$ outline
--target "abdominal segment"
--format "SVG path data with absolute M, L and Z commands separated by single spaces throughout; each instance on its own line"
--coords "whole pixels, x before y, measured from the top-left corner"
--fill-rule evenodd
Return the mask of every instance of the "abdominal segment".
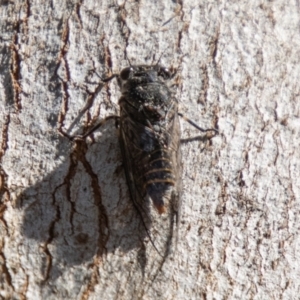
M 151 199 L 157 211 L 161 214 L 165 212 L 170 202 L 172 194 L 174 190 L 175 182 L 174 169 L 170 160 L 168 151 L 160 149 L 160 150 L 155 151 L 150 154 L 150 160 L 148 165 L 147 170 L 144 175 L 144 181 L 145 183 L 144 188 Z

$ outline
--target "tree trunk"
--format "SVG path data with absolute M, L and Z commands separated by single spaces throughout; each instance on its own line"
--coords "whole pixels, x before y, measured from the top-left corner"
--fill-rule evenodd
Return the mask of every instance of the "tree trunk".
M 299 297 L 300 255 L 299 247 L 300 187 L 300 114 L 299 107 L 300 41 L 299 37 L 300 1 L 207 1 L 201 0 L 155 1 L 31 1 L 2 1 L 0 9 L 1 59 L 0 85 L 1 113 L 0 192 L 0 299 L 295 299 Z M 115 80 L 104 84 L 100 78 L 117 72 L 130 64 L 154 64 L 159 62 L 165 66 L 177 68 L 180 80 L 175 88 L 181 112 L 204 128 L 218 128 L 219 134 L 211 138 L 196 138 L 200 133 L 182 119 L 182 205 L 176 249 L 163 259 L 154 248 L 143 228 L 141 220 L 129 196 L 115 124 L 111 119 L 84 141 L 71 141 L 66 135 L 74 136 L 83 133 L 105 117 L 118 114 L 119 89 Z M 158 229 L 158 237 L 165 234 Z

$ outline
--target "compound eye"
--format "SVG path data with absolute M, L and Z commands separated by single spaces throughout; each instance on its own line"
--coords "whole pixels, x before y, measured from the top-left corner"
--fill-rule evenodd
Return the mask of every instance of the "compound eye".
M 132 71 L 132 68 L 130 67 L 123 69 L 120 74 L 120 78 L 123 80 L 127 80 L 129 77 Z
M 165 79 L 169 79 L 173 76 L 172 75 L 168 68 L 160 68 L 158 74 L 160 76 L 164 78 Z

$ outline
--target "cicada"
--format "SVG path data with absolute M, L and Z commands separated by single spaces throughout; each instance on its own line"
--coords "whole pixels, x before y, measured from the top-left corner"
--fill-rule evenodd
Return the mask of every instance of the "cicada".
M 181 166 L 180 143 L 180 126 L 178 114 L 178 103 L 167 84 L 172 75 L 167 69 L 159 65 L 151 66 L 141 65 L 139 66 L 134 66 L 123 69 L 118 77 L 118 83 L 121 89 L 122 95 L 119 101 L 120 109 L 120 144 L 124 162 L 127 181 L 132 199 L 136 206 L 142 207 L 146 206 L 141 202 L 151 201 L 159 215 L 170 211 L 177 212 L 179 205 Z
M 158 225 L 162 231 L 155 230 L 157 235 L 163 234 L 172 235 L 174 225 L 178 223 L 180 204 L 181 178 L 180 126 L 178 112 L 178 102 L 168 84 L 173 75 L 169 70 L 159 65 L 150 66 L 144 65 L 132 66 L 123 69 L 117 78 L 122 95 L 119 101 L 120 109 L 120 123 L 119 136 L 126 176 L 131 198 L 143 219 L 144 224 L 148 229 L 154 221 L 148 206 L 152 204 L 159 216 L 165 213 L 165 224 Z M 153 243 L 157 240 L 152 234 Z M 164 231 L 162 227 L 166 228 L 166 233 Z M 168 242 L 169 238 L 165 237 Z M 167 247 L 162 251 L 166 251 Z
M 183 116 L 178 111 L 178 102 L 172 89 L 175 73 L 158 64 L 155 65 L 132 65 L 123 69 L 119 74 L 115 74 L 102 81 L 107 82 L 116 77 L 122 95 L 119 100 L 120 114 L 118 123 L 120 144 L 125 172 L 131 198 L 141 217 L 144 225 L 154 247 L 165 254 L 169 251 L 169 245 L 180 216 L 181 172 L 180 129 L 179 116 Z M 186 120 L 199 129 L 205 131 L 191 121 Z M 160 236 L 162 242 L 158 242 L 156 236 Z M 92 131 L 99 127 L 99 123 Z M 91 133 L 91 131 L 84 135 L 86 136 Z

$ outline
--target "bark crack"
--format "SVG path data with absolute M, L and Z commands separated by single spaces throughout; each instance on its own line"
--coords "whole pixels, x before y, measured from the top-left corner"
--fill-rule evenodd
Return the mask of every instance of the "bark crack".
M 179 6 L 176 12 L 175 11 L 175 16 L 180 15 L 180 19 L 182 24 L 184 24 L 182 29 L 178 31 L 178 37 L 177 48 L 180 49 L 181 47 L 181 43 L 183 36 L 183 34 L 184 32 L 188 32 L 189 26 L 189 24 L 184 22 L 184 16 L 185 14 L 183 10 L 183 5 L 182 0 L 180 0 L 177 2 Z
M 83 0 L 80 0 L 75 6 L 75 11 L 79 21 L 81 27 L 82 29 L 82 20 L 81 16 L 80 9 L 83 3 Z
M 62 128 L 63 128 L 66 115 L 68 108 L 69 97 L 70 97 L 68 89 L 68 83 L 70 80 L 71 75 L 66 57 L 67 51 L 68 53 L 69 33 L 69 28 L 68 21 L 67 19 L 62 35 L 62 43 L 63 45 L 59 54 L 57 67 L 55 71 L 56 74 L 57 72 L 62 60 L 64 62 L 65 70 L 65 75 L 66 79 L 62 79 L 62 90 L 63 96 L 62 107 L 58 117 L 59 129 L 58 127 L 59 132 L 62 132 Z
M 94 196 L 95 203 L 98 209 L 99 215 L 98 223 L 99 233 L 99 246 L 97 254 L 94 258 L 92 276 L 91 274 L 90 280 L 81 298 L 84 300 L 89 298 L 90 293 L 94 291 L 94 286 L 96 286 L 99 281 L 99 274 L 98 267 L 101 262 L 103 254 L 106 253 L 106 244 L 109 238 L 109 228 L 108 219 L 107 215 L 106 210 L 102 203 L 101 189 L 98 182 L 98 178 L 92 169 L 92 167 L 86 158 L 87 146 L 84 141 L 77 141 L 74 152 L 76 159 L 82 163 L 86 171 L 89 175 L 91 179 L 92 183 L 91 184 Z
M 124 47 L 125 57 L 127 57 L 127 48 L 129 44 L 129 39 L 131 32 L 130 28 L 129 27 L 126 22 L 126 18 L 128 13 L 126 9 L 125 10 L 126 1 L 124 1 L 124 3 L 118 7 L 118 16 L 117 21 L 118 21 L 120 25 L 121 33 L 125 40 L 125 44 L 126 46 Z
M 0 245 L 0 260 L 2 272 L 0 272 L 0 274 L 3 274 L 5 276 L 6 280 L 7 283 L 9 287 L 11 287 L 14 292 L 15 290 L 15 289 L 12 282 L 12 277 L 9 271 L 9 270 L 6 258 L 3 252 L 2 253 L 2 249 L 4 249 L 4 241 L 2 238 L 2 241 Z M 2 259 L 2 264 L 1 262 Z
M 21 97 L 22 89 L 20 84 L 21 78 L 22 80 L 20 68 L 21 62 L 21 57 L 19 53 L 19 41 L 18 36 L 20 33 L 20 20 L 16 25 L 16 32 L 14 35 L 13 41 L 11 45 L 11 49 L 12 53 L 11 61 L 10 72 L 14 94 L 14 100 L 15 108 L 17 112 L 20 112 L 22 108 Z
M 92 181 L 92 188 L 94 193 L 95 203 L 99 210 L 99 224 L 98 222 L 100 233 L 100 240 L 98 254 L 101 258 L 105 251 L 105 246 L 107 242 L 109 237 L 109 233 L 108 229 L 109 227 L 107 215 L 106 210 L 102 203 L 101 190 L 100 185 L 99 187 L 98 179 L 97 175 L 93 171 L 92 167 L 86 158 L 87 147 L 85 142 L 80 141 L 76 143 L 77 152 L 78 156 L 77 155 L 78 160 L 82 163 L 86 171 L 89 175 Z
M 7 234 L 8 234 L 8 225 L 5 219 L 4 218 L 4 214 L 6 210 L 7 207 L 5 203 L 5 202 L 10 200 L 10 195 L 9 190 L 7 186 L 7 181 L 8 177 L 2 166 L 2 164 L 3 158 L 8 148 L 8 133 L 10 121 L 10 115 L 5 116 L 5 122 L 2 131 L 2 140 L 0 148 L 1 149 L 0 154 L 0 207 L 0 219 L 3 224 Z

